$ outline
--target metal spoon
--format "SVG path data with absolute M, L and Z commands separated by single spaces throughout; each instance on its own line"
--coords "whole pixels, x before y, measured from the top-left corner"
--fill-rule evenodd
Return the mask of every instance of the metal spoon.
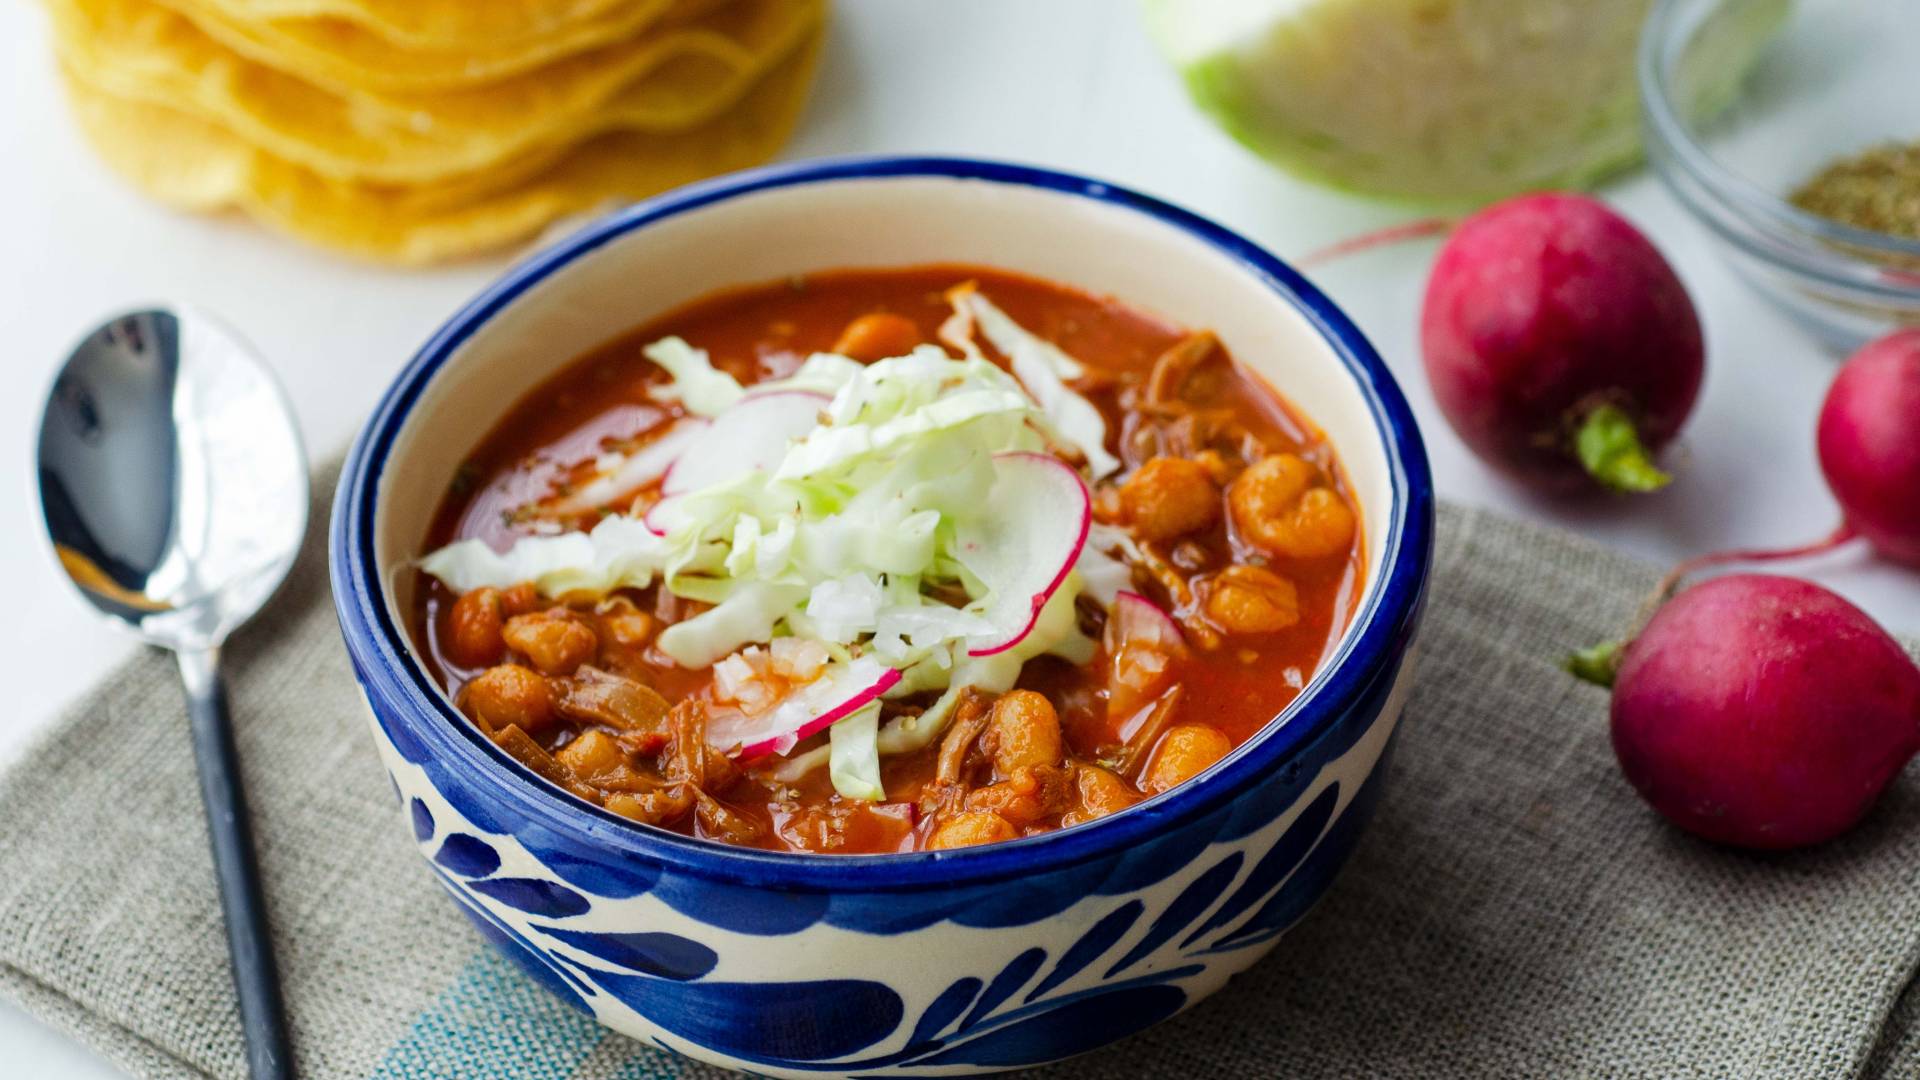
M 108 320 L 76 347 L 58 374 L 42 417 L 36 458 L 41 504 L 55 554 L 84 598 L 149 642 L 174 651 L 185 687 L 251 1073 L 254 1078 L 290 1077 L 292 1058 L 218 657 L 226 635 L 256 612 L 285 578 L 304 535 L 308 502 L 307 470 L 295 423 L 277 385 L 249 347 L 199 313 L 161 308 L 130 312 Z

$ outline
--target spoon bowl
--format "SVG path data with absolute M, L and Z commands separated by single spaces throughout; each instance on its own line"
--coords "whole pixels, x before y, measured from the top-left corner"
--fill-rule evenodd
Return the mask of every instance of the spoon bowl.
M 309 491 L 304 456 L 286 401 L 269 373 L 238 338 L 203 315 L 150 308 L 111 318 L 78 344 L 56 379 L 40 427 L 37 464 L 43 517 L 58 560 L 85 599 L 153 643 L 177 649 L 211 649 L 260 607 L 286 577 L 305 531 Z

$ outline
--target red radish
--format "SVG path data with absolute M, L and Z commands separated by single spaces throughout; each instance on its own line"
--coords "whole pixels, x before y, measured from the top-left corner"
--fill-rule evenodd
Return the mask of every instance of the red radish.
M 714 418 L 712 423 L 685 449 L 666 474 L 661 486 L 664 495 L 676 495 L 725 483 L 755 471 L 767 471 L 778 465 L 793 441 L 804 436 L 818 426 L 821 412 L 831 399 L 811 391 L 785 390 L 747 396 Z
M 1611 707 L 1612 742 L 1624 774 L 1651 806 L 1680 827 L 1712 841 L 1748 848 L 1784 849 L 1822 842 L 1852 828 L 1920 747 L 1920 670 L 1893 639 L 1860 610 L 1825 588 L 1801 580 L 1767 575 L 1729 575 L 1692 587 L 1662 607 L 1619 657 Z
M 778 466 L 791 444 L 819 426 L 820 414 L 831 398 L 811 391 L 781 390 L 749 395 L 700 427 L 680 448 L 661 480 L 661 498 L 643 514 L 643 524 L 656 535 L 665 536 L 684 520 L 679 504 L 681 496 L 700 489 L 723 484 L 753 472 L 770 470 Z
M 1829 486 L 1845 511 L 1846 523 L 1868 539 L 1882 555 L 1920 567 L 1920 328 L 1897 331 L 1862 347 L 1843 367 L 1829 389 L 1819 418 L 1817 438 L 1820 461 Z
M 1161 695 L 1171 681 L 1173 660 L 1187 655 L 1187 645 L 1173 617 L 1150 600 L 1129 590 L 1118 593 L 1109 615 L 1102 640 L 1110 662 L 1108 708 L 1109 720 L 1120 721 L 1132 718 Z
M 551 505 L 551 511 L 565 514 L 582 513 L 607 506 L 634 493 L 664 476 L 677 458 L 709 425 L 705 419 L 687 417 L 675 421 L 659 435 L 624 458 L 619 465 L 569 493 Z
M 686 519 L 681 513 L 682 496 L 665 495 L 648 508 L 642 518 L 642 522 L 648 530 L 659 536 L 666 536 Z
M 988 589 L 985 617 L 997 630 L 969 642 L 970 656 L 989 656 L 1014 647 L 1030 633 L 1046 603 L 1071 572 L 1085 544 L 1091 523 L 1091 500 L 1084 481 L 1073 468 L 1050 454 L 1014 451 L 994 456 L 995 478 L 982 513 L 961 519 L 956 532 L 955 555 Z
M 1104 636 L 1107 649 L 1113 653 L 1131 644 L 1143 644 L 1171 655 L 1180 655 L 1187 649 L 1184 637 L 1173 617 L 1146 597 L 1130 591 L 1122 591 L 1117 594 Z
M 1481 458 L 1528 483 L 1554 491 L 1599 486 L 1619 491 L 1652 491 L 1670 479 L 1653 464 L 1652 455 L 1674 438 L 1692 409 L 1703 376 L 1704 354 L 1700 324 L 1687 292 L 1664 258 L 1632 225 L 1593 198 L 1551 192 L 1514 198 L 1475 214 L 1459 225 L 1438 256 L 1426 292 L 1421 328 L 1425 364 L 1437 403 L 1460 436 Z
M 1920 328 L 1891 333 L 1863 347 L 1843 365 L 1827 393 L 1817 424 L 1817 444 L 1823 473 L 1843 512 L 1843 522 L 1824 539 L 1801 546 L 1772 550 L 1732 550 L 1699 556 L 1677 565 L 1661 586 L 1663 596 L 1689 573 L 1710 565 L 1802 558 L 1825 552 L 1862 537 L 1886 558 L 1920 567 Z
M 831 664 L 819 677 L 790 691 L 777 705 L 754 716 L 736 711 L 716 711 L 708 720 L 707 743 L 744 761 L 774 753 L 785 755 L 801 740 L 868 705 L 900 681 L 901 673 L 868 656 Z

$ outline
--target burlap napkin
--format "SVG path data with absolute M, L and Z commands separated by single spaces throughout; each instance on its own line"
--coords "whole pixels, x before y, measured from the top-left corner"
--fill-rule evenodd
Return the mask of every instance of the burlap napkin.
M 1444 512 L 1421 669 L 1381 813 L 1336 888 L 1267 960 L 1192 1012 L 1117 1047 L 1055 1069 L 1055 1077 L 1482 1076 L 1808 1077 L 1920 1075 L 1920 992 L 1908 991 L 1920 949 L 1920 786 L 1910 774 L 1859 831 L 1814 853 L 1761 858 L 1700 845 L 1654 819 L 1619 778 L 1606 742 L 1603 692 L 1567 679 L 1554 664 L 1565 650 L 1617 629 L 1654 578 L 1653 569 L 1565 536 L 1457 508 Z M 270 611 L 230 646 L 232 687 L 302 1074 L 315 1077 L 641 1078 L 714 1076 L 714 1071 L 606 1033 L 520 976 L 460 919 L 414 851 L 376 761 L 334 622 L 317 538 Z M 141 1077 L 242 1076 L 242 1051 L 178 688 L 166 657 L 147 653 L 92 690 L 0 780 L 0 989 Z

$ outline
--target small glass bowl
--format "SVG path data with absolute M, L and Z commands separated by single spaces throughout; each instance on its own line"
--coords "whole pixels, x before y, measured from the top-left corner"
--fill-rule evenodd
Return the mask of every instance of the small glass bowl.
M 1649 158 L 1666 184 L 1694 218 L 1705 225 L 1735 269 L 1757 289 L 1830 346 L 1846 352 L 1899 326 L 1920 324 L 1920 241 L 1850 227 L 1799 209 L 1786 200 L 1791 192 L 1832 162 L 1889 142 L 1920 142 L 1920 9 L 1913 0 L 1798 0 L 1789 7 L 1787 0 L 1660 0 L 1647 23 L 1638 59 Z M 1730 80 L 1728 55 L 1716 43 L 1767 32 L 1777 23 L 1779 29 L 1744 82 Z

